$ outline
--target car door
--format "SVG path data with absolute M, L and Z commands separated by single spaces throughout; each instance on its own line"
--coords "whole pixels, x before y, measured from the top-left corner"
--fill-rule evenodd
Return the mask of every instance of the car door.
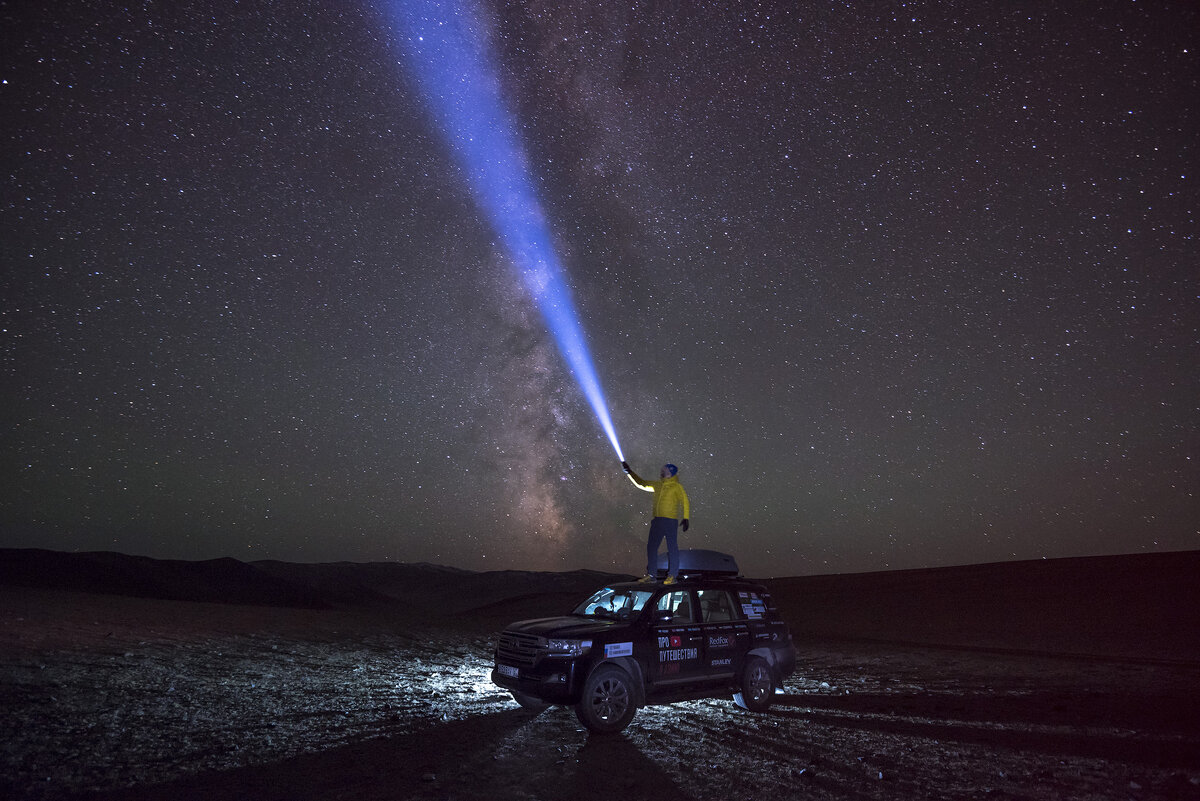
M 773 631 L 774 625 L 770 622 L 765 598 L 758 592 L 753 590 L 739 590 L 737 594 L 740 610 L 747 623 L 749 635 L 748 649 L 771 644 L 774 639 Z
M 702 661 L 704 652 L 703 635 L 695 614 L 697 606 L 694 594 L 691 589 L 682 588 L 665 592 L 658 600 L 654 610 L 655 617 L 651 629 L 655 647 L 650 667 L 654 682 L 663 685 L 691 682 L 703 677 L 707 671 Z
M 712 680 L 728 680 L 740 669 L 742 657 L 748 650 L 750 635 L 749 628 L 732 596 L 728 590 L 721 588 L 701 588 L 696 591 L 704 652 L 702 659 L 705 674 Z

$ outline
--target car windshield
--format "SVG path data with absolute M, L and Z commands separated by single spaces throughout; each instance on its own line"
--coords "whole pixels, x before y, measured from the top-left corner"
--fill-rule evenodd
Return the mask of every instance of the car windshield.
M 582 616 L 616 619 L 628 619 L 642 609 L 653 593 L 652 590 L 623 587 L 606 587 L 596 592 L 576 608 L 572 614 Z

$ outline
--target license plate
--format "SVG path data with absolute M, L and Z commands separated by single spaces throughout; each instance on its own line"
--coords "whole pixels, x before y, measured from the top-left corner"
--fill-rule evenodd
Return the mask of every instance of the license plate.
M 496 668 L 498 673 L 505 676 L 513 678 L 519 678 L 519 672 L 518 668 L 501 664 L 497 664 Z

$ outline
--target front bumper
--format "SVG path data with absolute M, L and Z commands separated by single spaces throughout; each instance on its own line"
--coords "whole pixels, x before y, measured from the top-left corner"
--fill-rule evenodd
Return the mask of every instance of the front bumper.
M 536 669 L 500 664 L 494 665 L 491 675 L 492 682 L 502 688 L 538 698 L 549 703 L 567 705 L 576 703 L 579 699 L 576 663 L 572 661 L 554 662 L 543 660 Z M 516 670 L 516 677 L 510 674 Z

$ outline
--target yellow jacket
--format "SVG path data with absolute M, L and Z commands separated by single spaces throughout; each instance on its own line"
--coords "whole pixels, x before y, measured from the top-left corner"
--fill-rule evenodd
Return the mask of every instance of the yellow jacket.
M 627 474 L 633 484 L 642 490 L 654 493 L 653 516 L 678 519 L 679 508 L 682 507 L 682 517 L 686 519 L 690 518 L 689 500 L 686 493 L 677 476 L 671 476 L 663 480 L 646 481 L 630 470 Z

